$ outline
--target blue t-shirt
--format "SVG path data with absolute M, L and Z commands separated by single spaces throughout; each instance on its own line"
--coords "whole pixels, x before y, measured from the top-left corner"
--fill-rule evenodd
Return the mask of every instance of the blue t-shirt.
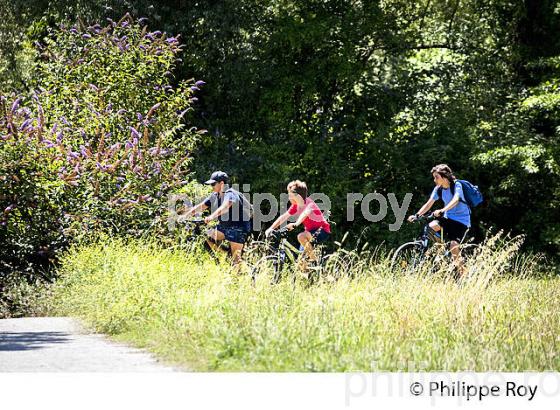
M 232 204 L 228 211 L 218 217 L 219 224 L 225 226 L 245 226 L 245 224 L 251 220 L 251 211 L 249 202 L 241 198 L 242 194 L 231 188 L 226 191 L 222 198 L 218 193 L 214 192 L 205 199 L 204 204 L 209 207 L 211 212 L 213 212 L 220 207 L 223 203 L 230 202 Z
M 455 207 L 449 210 L 444 213 L 444 217 L 461 223 L 469 227 L 471 226 L 470 213 L 468 205 L 466 205 L 463 190 L 462 184 L 459 182 L 455 182 L 455 196 L 459 196 L 460 201 Z M 442 197 L 445 207 L 453 198 L 452 193 L 450 188 L 446 189 L 442 189 Z M 438 192 L 439 186 L 436 186 L 432 192 L 431 197 L 432 200 L 439 200 Z

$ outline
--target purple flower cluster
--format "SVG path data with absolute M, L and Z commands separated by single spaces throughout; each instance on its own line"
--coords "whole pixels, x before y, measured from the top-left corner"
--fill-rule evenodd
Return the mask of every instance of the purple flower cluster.
M 148 209 L 157 197 L 160 202 L 169 190 L 182 185 L 180 175 L 188 164 L 185 155 L 184 138 L 169 138 L 169 131 L 179 129 L 180 118 L 190 110 L 189 101 L 196 101 L 192 95 L 205 85 L 205 81 L 183 82 L 175 89 L 169 84 L 179 47 L 179 38 L 157 31 L 143 33 L 138 27 L 145 19 L 135 22 L 128 17 L 122 19 L 117 23 L 109 19 L 109 24 L 71 27 L 61 33 L 63 41 L 55 45 L 65 57 L 60 61 L 75 74 L 74 97 L 59 102 L 60 93 L 56 87 L 38 90 L 33 94 L 32 105 L 22 98 L 3 98 L 6 116 L 0 119 L 0 149 L 6 144 L 10 144 L 28 158 L 36 158 L 45 177 L 53 179 L 75 198 L 88 199 L 94 215 L 96 206 L 106 209 L 125 206 Z M 119 70 L 120 53 L 127 53 L 126 58 L 150 68 L 144 77 L 138 77 L 128 84 L 115 84 L 105 80 L 119 77 L 106 72 L 101 53 L 107 53 Z M 142 92 L 143 100 L 139 103 L 137 98 L 122 97 L 121 91 L 130 92 L 130 84 L 143 84 L 145 89 L 138 88 L 138 93 Z M 76 208 L 68 211 L 68 215 L 84 215 L 89 213 Z M 86 83 L 79 81 L 81 72 L 94 75 L 82 76 L 89 79 Z M 181 131 L 187 136 L 192 130 Z

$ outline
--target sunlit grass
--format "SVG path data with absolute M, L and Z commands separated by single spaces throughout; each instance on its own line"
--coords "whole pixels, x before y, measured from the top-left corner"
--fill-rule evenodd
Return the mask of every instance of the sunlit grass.
M 217 265 L 203 254 L 178 249 L 166 250 L 154 243 L 110 241 L 74 248 L 64 258 L 57 290 L 57 313 L 80 316 L 95 329 L 148 348 L 167 360 L 197 370 L 289 371 L 408 370 L 467 370 L 486 371 L 559 370 L 560 314 L 560 279 L 541 273 L 542 261 L 535 257 L 518 258 L 519 240 L 504 241 L 496 238 L 489 241 L 477 257 L 467 263 L 471 276 L 460 285 L 441 272 L 426 271 L 411 275 L 392 270 L 387 256 L 344 252 L 348 275 L 335 282 L 323 281 L 310 286 L 305 280 L 285 278 L 276 286 L 259 279 L 254 286 L 249 276 L 235 275 L 226 264 Z

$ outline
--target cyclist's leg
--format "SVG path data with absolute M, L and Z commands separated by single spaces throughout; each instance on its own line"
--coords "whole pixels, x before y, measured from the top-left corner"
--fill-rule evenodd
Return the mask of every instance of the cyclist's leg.
M 429 223 L 429 227 L 431 230 L 430 237 L 435 241 L 437 241 L 441 243 L 442 239 L 442 226 L 439 220 L 434 220 Z
M 455 240 L 451 240 L 449 243 L 450 251 L 452 255 L 453 259 L 453 260 L 456 264 L 459 262 L 460 256 L 460 249 L 459 242 Z
M 438 220 L 434 220 L 429 223 L 429 227 L 436 232 L 438 232 L 442 229 L 441 228 L 440 224 Z
M 444 227 L 446 234 L 448 241 L 449 239 L 450 250 L 453 260 L 453 264 L 457 269 L 460 276 L 463 276 L 465 270 L 464 267 L 463 259 L 461 255 L 460 246 L 461 241 L 465 234 L 468 229 L 468 227 L 456 221 L 447 219 L 443 221 L 445 226 Z
M 239 265 L 241 261 L 242 257 L 242 252 L 245 244 L 247 240 L 248 234 L 242 227 L 235 226 L 233 227 L 224 228 L 223 233 L 226 240 L 229 241 L 232 259 L 233 266 Z
M 313 236 L 312 235 L 309 231 L 304 231 L 297 235 L 299 243 L 303 246 L 305 254 L 306 254 L 310 261 L 316 261 L 316 257 L 312 243 Z
M 244 243 L 230 242 L 231 251 L 232 257 L 232 261 L 233 265 L 239 265 L 242 259 L 242 252 L 244 247 Z
M 456 267 L 460 277 L 464 277 L 463 276 L 465 272 L 464 262 L 460 252 L 460 243 L 454 240 L 450 242 L 450 250 L 452 255 L 453 261 L 454 266 Z
M 205 233 L 207 234 L 207 238 L 206 242 L 210 249 L 214 251 L 222 250 L 220 244 L 225 238 L 225 236 L 223 232 L 218 229 L 220 228 L 212 228 L 214 229 L 210 229 Z

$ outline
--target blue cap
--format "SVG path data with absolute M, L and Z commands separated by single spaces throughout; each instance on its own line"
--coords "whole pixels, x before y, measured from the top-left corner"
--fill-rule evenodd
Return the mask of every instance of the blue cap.
M 229 177 L 225 172 L 220 171 L 216 171 L 214 172 L 213 172 L 209 180 L 205 181 L 204 184 L 209 185 L 211 185 L 218 182 L 224 182 L 228 183 Z

